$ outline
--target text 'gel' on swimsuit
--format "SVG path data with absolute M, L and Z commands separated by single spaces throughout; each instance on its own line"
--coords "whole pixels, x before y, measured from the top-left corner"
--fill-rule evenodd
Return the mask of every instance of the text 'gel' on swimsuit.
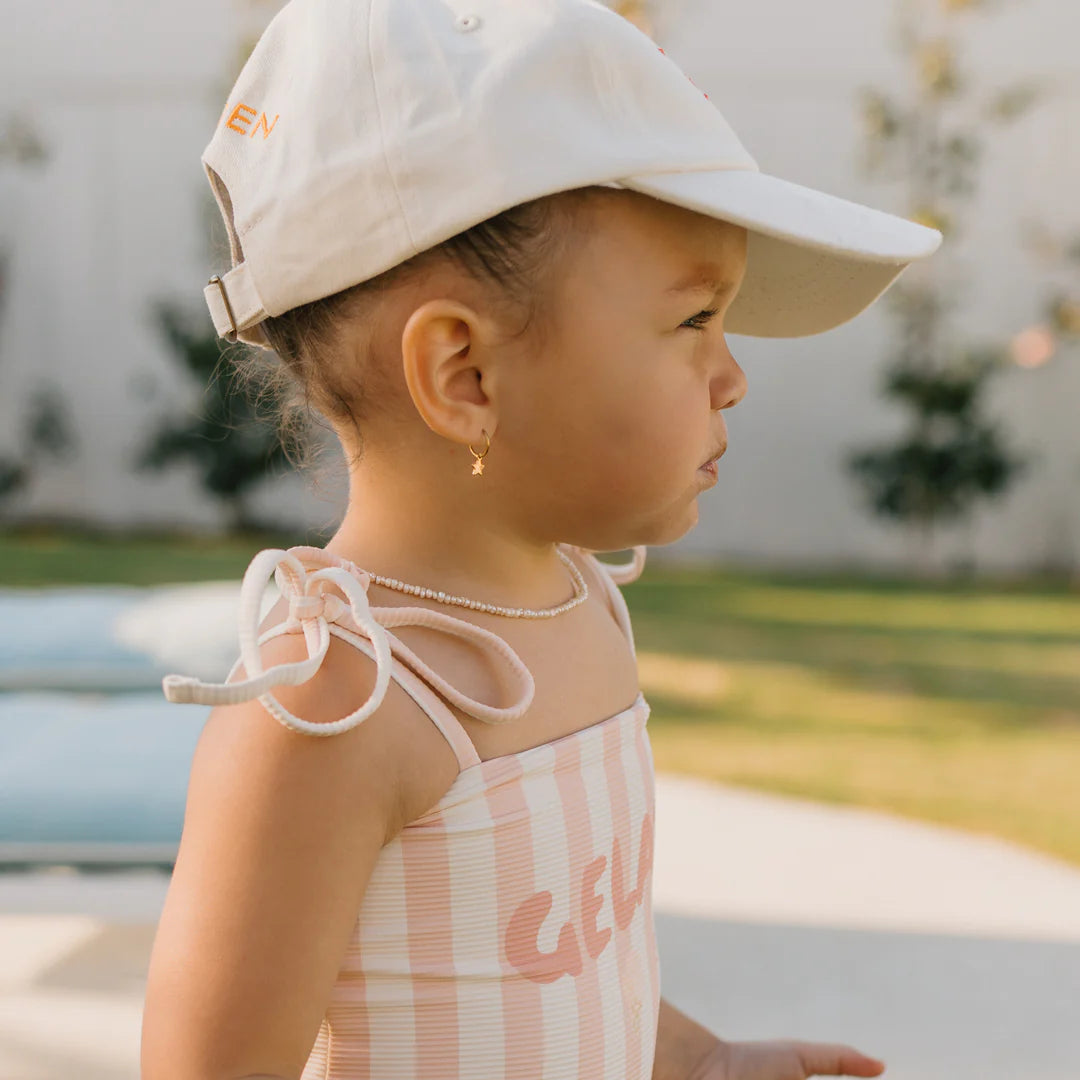
M 532 675 L 507 643 L 486 629 L 429 608 L 367 606 L 368 573 L 322 548 L 265 549 L 252 559 L 241 586 L 241 654 L 229 676 L 243 663 L 248 679 L 216 684 L 170 674 L 162 683 L 168 700 L 232 703 L 257 696 L 275 714 L 304 725 L 269 694 L 270 686 L 301 683 L 315 674 L 332 632 L 377 661 L 378 677 L 370 701 L 333 724 L 312 724 L 313 734 L 334 734 L 363 720 L 381 701 L 391 676 L 411 695 L 446 737 L 461 771 L 439 801 L 380 850 L 302 1080 L 650 1080 L 660 999 L 660 972 L 651 905 L 655 815 L 653 759 L 646 729 L 650 708 L 642 692 L 628 709 L 540 746 L 484 760 L 453 713 L 423 679 L 472 716 L 493 723 L 522 716 L 533 698 Z M 423 624 L 470 638 L 507 665 L 523 690 L 517 704 L 500 710 L 462 695 L 384 627 Z M 579 547 L 596 568 L 632 650 L 634 642 L 629 612 L 618 586 L 640 576 L 646 549 L 638 546 L 630 563 L 614 567 Z M 257 646 L 279 633 L 304 632 L 309 660 L 262 669 Z M 288 618 L 257 637 L 259 606 L 270 569 L 290 605 Z M 350 603 L 322 590 L 322 579 L 340 584 Z

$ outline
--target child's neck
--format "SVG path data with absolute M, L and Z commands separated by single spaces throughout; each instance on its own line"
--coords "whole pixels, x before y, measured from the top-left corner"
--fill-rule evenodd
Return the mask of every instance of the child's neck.
M 529 536 L 490 515 L 492 502 L 476 493 L 468 499 L 459 486 L 433 484 L 429 477 L 421 481 L 396 478 L 391 485 L 377 483 L 372 475 L 353 475 L 349 501 L 342 523 L 324 547 L 361 568 L 412 585 L 424 586 L 483 602 L 542 609 L 558 605 L 573 597 L 573 582 L 565 565 L 557 556 L 555 540 Z M 371 589 L 379 589 L 380 602 L 410 603 L 417 599 L 404 592 L 373 584 Z

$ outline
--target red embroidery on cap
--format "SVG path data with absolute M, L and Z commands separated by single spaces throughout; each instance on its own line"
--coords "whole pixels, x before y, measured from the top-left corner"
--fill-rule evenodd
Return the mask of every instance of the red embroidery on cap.
M 696 86 L 696 84 L 690 76 L 686 75 L 685 77 L 690 81 L 692 85 Z M 657 46 L 659 52 L 664 55 L 666 56 L 666 54 L 665 50 L 661 47 Z M 704 97 L 708 100 L 709 99 L 709 95 L 703 91 L 700 92 L 702 92 Z

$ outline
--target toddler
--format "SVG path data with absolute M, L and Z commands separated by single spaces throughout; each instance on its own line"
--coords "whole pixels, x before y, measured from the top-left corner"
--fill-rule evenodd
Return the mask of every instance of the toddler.
M 714 104 L 645 33 L 595 0 L 289 0 L 268 25 L 240 74 L 201 160 L 229 234 L 232 268 L 209 281 L 204 294 L 218 334 L 273 362 L 340 440 L 349 469 L 348 507 L 327 544 L 259 551 L 241 582 L 240 656 L 222 684 L 166 675 L 166 698 L 212 705 L 192 761 L 182 838 L 149 967 L 141 1045 L 143 1080 L 801 1080 L 812 1075 L 878 1076 L 885 1065 L 843 1044 L 723 1040 L 663 1000 L 651 902 L 655 808 L 648 703 L 638 686 L 630 615 L 619 587 L 641 574 L 647 546 L 670 544 L 690 531 L 728 443 L 722 412 L 743 399 L 747 381 L 724 335 L 807 336 L 838 326 L 869 306 L 912 261 L 931 255 L 942 235 L 916 223 L 763 174 Z M 260 613 L 270 574 L 281 595 Z M 621 565 L 595 555 L 632 550 Z

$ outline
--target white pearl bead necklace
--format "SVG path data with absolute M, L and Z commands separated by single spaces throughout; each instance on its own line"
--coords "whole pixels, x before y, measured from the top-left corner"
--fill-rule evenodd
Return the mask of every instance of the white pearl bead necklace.
M 575 582 L 575 596 L 570 600 L 548 609 L 510 608 L 469 599 L 422 587 L 401 582 L 395 579 L 368 572 L 372 580 L 383 586 L 426 598 L 490 613 L 521 618 L 543 618 L 555 616 L 571 609 L 584 601 L 588 595 L 588 587 L 577 567 L 563 551 L 557 548 L 556 554 L 569 570 Z

